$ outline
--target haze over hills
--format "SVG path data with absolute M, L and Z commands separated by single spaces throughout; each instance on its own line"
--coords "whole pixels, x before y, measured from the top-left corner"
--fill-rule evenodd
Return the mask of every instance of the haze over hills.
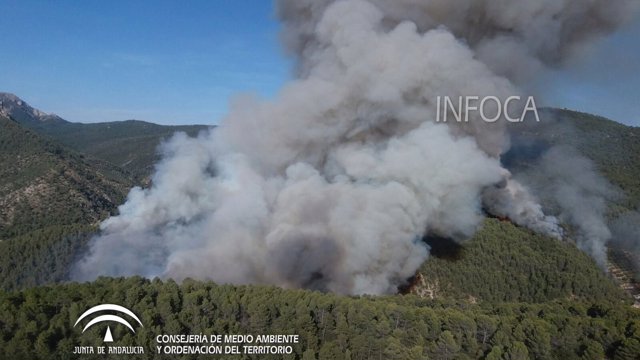
M 629 210 L 633 210 L 640 206 L 640 153 L 640 127 L 628 126 L 603 117 L 572 110 L 562 109 L 545 108 L 540 111 L 542 122 L 548 125 L 538 127 L 536 126 L 512 133 L 515 143 L 524 148 L 516 149 L 516 152 L 528 152 L 531 158 L 539 155 L 541 150 L 556 145 L 567 146 L 577 149 L 579 153 L 593 161 L 597 168 L 611 183 L 619 187 L 625 195 L 617 205 L 622 206 Z M 506 162 L 513 159 L 511 151 L 504 156 Z M 521 165 L 527 166 L 526 161 Z
M 195 136 L 198 132 L 208 127 L 204 125 L 190 125 L 174 126 L 160 125 L 144 121 L 136 120 L 96 123 L 77 123 L 69 122 L 53 114 L 48 114 L 32 107 L 14 94 L 6 93 L 0 93 L 0 114 L 10 117 L 22 125 L 78 151 L 109 162 L 132 174 L 137 183 L 147 179 L 153 169 L 153 164 L 160 159 L 156 150 L 161 141 L 178 131 L 186 132 L 189 136 Z

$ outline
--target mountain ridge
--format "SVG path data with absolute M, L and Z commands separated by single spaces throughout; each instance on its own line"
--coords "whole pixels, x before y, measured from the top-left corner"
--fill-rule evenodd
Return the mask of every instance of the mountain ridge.
M 0 113 L 11 118 L 20 124 L 44 136 L 52 139 L 77 151 L 111 163 L 132 174 L 137 184 L 148 183 L 154 164 L 160 159 L 157 150 L 158 145 L 176 132 L 185 132 L 191 137 L 211 127 L 204 125 L 162 125 L 140 120 L 126 120 L 110 122 L 88 123 L 69 122 L 54 114 L 48 114 L 38 109 L 32 107 L 25 101 L 12 93 L 0 93 Z
M 23 118 L 29 121 L 42 122 L 52 122 L 57 123 L 68 122 L 55 114 L 46 113 L 38 109 L 32 107 L 13 93 L 4 92 L 0 92 L 0 115 L 13 118 Z
M 55 221 L 59 224 L 72 224 L 81 219 L 92 222 L 98 221 L 107 214 L 112 213 L 124 198 L 124 195 L 133 184 L 128 175 L 109 163 L 80 154 L 53 141 L 41 137 L 31 130 L 25 128 L 13 120 L 0 115 L 0 177 L 4 180 L 0 184 L 0 238 L 5 238 L 35 229 L 43 222 L 47 223 Z M 63 206 L 67 211 L 52 211 L 56 206 Z M 19 216 L 23 212 L 25 217 Z

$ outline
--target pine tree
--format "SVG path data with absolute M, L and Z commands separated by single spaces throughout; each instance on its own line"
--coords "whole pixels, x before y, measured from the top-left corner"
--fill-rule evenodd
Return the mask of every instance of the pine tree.
M 615 351 L 614 360 L 636 360 L 640 359 L 640 341 L 634 338 L 626 338 L 622 343 Z
M 508 348 L 506 356 L 506 360 L 529 360 L 529 353 L 527 348 L 525 344 L 521 342 L 516 341 Z
M 450 331 L 447 330 L 442 332 L 435 344 L 434 355 L 436 358 L 445 360 L 450 359 L 455 359 L 456 355 L 460 350 L 460 345 L 456 342 L 454 337 Z

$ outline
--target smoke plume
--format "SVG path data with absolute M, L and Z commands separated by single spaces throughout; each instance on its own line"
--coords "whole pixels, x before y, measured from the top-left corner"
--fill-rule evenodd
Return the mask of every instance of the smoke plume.
M 572 148 L 561 146 L 554 146 L 545 152 L 539 161 L 528 170 L 520 175 L 522 182 L 526 183 L 557 216 L 563 222 L 571 226 L 573 231 L 570 235 L 576 242 L 579 248 L 590 254 L 602 268 L 606 268 L 606 244 L 611 238 L 611 232 L 606 221 L 607 203 L 617 200 L 620 196 L 620 192 L 601 175 L 597 171 L 593 163 Z
M 162 146 L 163 159 L 157 166 L 151 189 L 133 188 L 118 215 L 105 221 L 87 256 L 75 266 L 76 279 L 92 279 L 99 275 L 132 275 L 206 278 L 225 283 L 270 283 L 288 287 L 304 287 L 349 294 L 394 292 L 428 256 L 428 247 L 420 240 L 425 233 L 462 240 L 473 234 L 481 223 L 483 207 L 510 217 L 518 223 L 557 237 L 562 232 L 555 219 L 544 215 L 535 198 L 502 167 L 499 157 L 510 147 L 504 120 L 489 124 L 473 116 L 468 123 L 435 123 L 436 96 L 496 96 L 501 99 L 525 93 L 527 78 L 543 67 L 558 65 L 581 48 L 625 21 L 636 3 L 632 0 L 569 2 L 546 0 L 491 1 L 451 0 L 415 1 L 350 0 L 336 1 L 286 0 L 276 3 L 283 26 L 282 41 L 297 61 L 297 78 L 285 86 L 272 103 L 248 97 L 237 99 L 219 127 L 194 139 L 179 134 Z

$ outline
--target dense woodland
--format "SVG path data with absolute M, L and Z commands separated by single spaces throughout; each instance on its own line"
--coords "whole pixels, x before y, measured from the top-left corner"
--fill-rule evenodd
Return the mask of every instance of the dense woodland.
M 83 225 L 54 225 L 37 230 L 0 242 L 0 288 L 9 290 L 36 286 L 42 284 L 59 282 L 68 279 L 70 266 L 76 259 L 76 255 L 85 250 L 85 246 L 91 237 L 97 230 L 95 226 Z
M 84 334 L 72 325 L 78 316 L 88 308 L 100 303 L 117 303 L 132 309 L 141 319 L 144 326 L 131 333 L 123 326 L 115 324 L 112 328 L 117 345 L 145 346 L 146 354 L 136 358 L 169 358 L 152 354 L 158 334 L 298 334 L 301 340 L 290 356 L 275 355 L 243 358 L 330 359 L 509 359 L 601 359 L 605 356 L 615 359 L 636 359 L 640 351 L 640 312 L 625 304 L 603 300 L 587 301 L 561 300 L 537 304 L 505 302 L 473 305 L 465 302 L 424 300 L 413 295 L 378 297 L 348 297 L 301 290 L 286 290 L 265 286 L 233 286 L 187 280 L 180 285 L 172 281 L 148 280 L 136 277 L 125 279 L 101 279 L 84 285 L 75 283 L 34 288 L 14 293 L 0 293 L 0 348 L 13 359 L 55 359 L 70 358 L 75 346 L 101 345 L 105 326 L 94 326 Z M 212 358 L 212 355 L 190 355 L 182 358 Z
M 576 248 L 574 244 L 539 235 L 508 222 L 495 219 L 487 219 L 482 229 L 469 241 L 461 246 L 449 241 L 449 247 L 443 247 L 442 241 L 432 243 L 432 246 L 438 244 L 432 251 L 432 257 L 424 263 L 419 271 L 423 274 L 426 282 L 435 288 L 435 296 L 456 299 L 467 299 L 471 296 L 480 302 L 527 302 L 536 303 L 559 299 L 593 299 L 602 300 L 625 299 L 629 296 L 619 289 L 595 263 L 588 255 Z

